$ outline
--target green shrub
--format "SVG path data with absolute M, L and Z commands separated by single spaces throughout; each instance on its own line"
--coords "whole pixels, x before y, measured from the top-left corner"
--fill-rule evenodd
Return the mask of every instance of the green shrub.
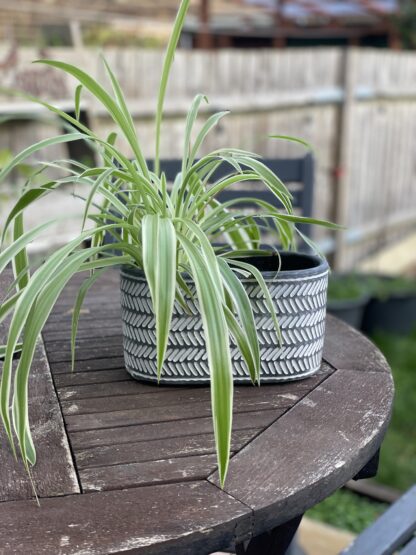
M 405 491 L 416 482 L 416 429 L 414 423 L 414 418 L 416 402 L 416 330 L 407 337 L 378 332 L 373 338 L 378 347 L 382 350 L 392 368 L 396 391 L 392 420 L 381 450 L 381 459 L 379 471 L 377 477 L 377 481 L 392 487 Z
M 328 295 L 329 301 L 333 301 L 352 300 L 359 299 L 368 294 L 368 285 L 365 280 L 363 281 L 362 277 L 353 274 L 349 274 L 344 276 L 333 276 L 329 278 Z
M 351 532 L 357 534 L 361 533 L 365 529 L 387 509 L 388 505 L 383 503 L 375 502 L 346 490 L 339 490 L 306 513 L 308 517 Z

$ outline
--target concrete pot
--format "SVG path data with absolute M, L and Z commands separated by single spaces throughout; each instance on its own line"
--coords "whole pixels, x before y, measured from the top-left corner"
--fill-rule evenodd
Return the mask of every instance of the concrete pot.
M 328 277 L 328 265 L 326 261 L 310 254 L 282 253 L 282 269 L 277 273 L 278 261 L 276 256 L 246 259 L 261 270 L 275 304 L 283 338 L 282 346 L 278 345 L 273 323 L 259 287 L 253 279 L 242 279 L 252 303 L 260 344 L 262 366 L 261 371 L 261 381 L 270 383 L 300 379 L 311 375 L 320 369 L 324 339 Z M 155 323 L 149 289 L 143 272 L 134 267 L 123 267 L 121 271 L 121 299 L 124 341 L 124 353 L 126 369 L 136 379 L 156 382 Z M 207 384 L 210 380 L 203 328 L 199 308 L 191 300 L 190 305 L 192 316 L 185 314 L 180 306 L 175 305 L 169 342 L 161 382 L 165 384 Z M 240 354 L 231 338 L 231 350 L 235 383 L 250 383 L 250 377 Z M 193 282 L 186 278 L 191 288 Z

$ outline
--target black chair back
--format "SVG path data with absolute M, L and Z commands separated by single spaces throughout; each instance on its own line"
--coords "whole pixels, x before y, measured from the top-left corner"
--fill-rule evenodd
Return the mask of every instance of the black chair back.
M 313 208 L 314 166 L 314 160 L 312 154 L 308 154 L 302 158 L 280 159 L 261 159 L 261 161 L 281 179 L 289 188 L 293 196 L 293 206 L 303 217 L 311 217 Z M 276 198 L 270 190 L 266 189 L 256 189 L 253 185 L 248 182 L 244 182 L 236 188 L 224 191 L 218 195 L 218 200 L 223 202 L 249 196 L 255 197 L 274 205 L 276 204 Z M 182 161 L 177 159 L 162 159 L 160 165 L 161 169 L 165 174 L 168 181 L 174 181 L 175 177 L 181 170 Z M 220 178 L 230 173 L 230 166 L 227 164 L 222 164 L 215 173 L 215 179 Z M 301 232 L 311 238 L 311 226 L 308 224 L 302 224 L 298 226 Z M 244 203 L 244 207 L 250 208 L 250 204 Z M 149 161 L 151 168 L 153 162 Z M 234 206 L 238 207 L 238 203 Z

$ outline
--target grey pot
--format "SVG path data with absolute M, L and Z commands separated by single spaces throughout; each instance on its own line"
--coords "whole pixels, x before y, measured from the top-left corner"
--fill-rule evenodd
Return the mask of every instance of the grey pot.
M 326 261 L 310 254 L 281 253 L 282 269 L 277 273 L 277 257 L 253 257 L 249 261 L 260 269 L 266 281 L 276 309 L 283 338 L 282 347 L 278 344 L 273 322 L 260 289 L 253 279 L 242 279 L 251 300 L 259 337 L 261 358 L 261 381 L 271 383 L 299 379 L 312 375 L 320 368 L 324 341 L 328 278 L 328 265 Z M 155 323 L 149 289 L 143 272 L 134 267 L 123 267 L 121 271 L 121 299 L 125 365 L 128 372 L 136 379 L 156 382 Z M 198 307 L 191 301 L 192 316 L 186 314 L 180 306 L 175 305 L 169 342 L 161 382 L 165 384 L 207 384 L 210 380 L 202 321 Z M 250 378 L 240 353 L 231 338 L 231 350 L 235 383 L 250 383 Z

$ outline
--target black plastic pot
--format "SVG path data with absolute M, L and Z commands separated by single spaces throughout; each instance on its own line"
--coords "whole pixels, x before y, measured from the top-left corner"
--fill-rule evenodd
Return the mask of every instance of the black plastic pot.
M 329 313 L 339 318 L 356 329 L 361 329 L 365 311 L 370 299 L 369 295 L 364 294 L 360 297 L 355 299 L 337 300 L 329 300 L 327 307 Z
M 370 294 L 366 285 L 367 276 L 354 273 L 335 273 L 330 276 L 328 292 L 328 303 L 327 308 L 329 313 L 339 318 L 356 329 L 361 329 L 365 309 L 370 299 Z M 343 292 L 340 297 L 340 290 Z
M 394 293 L 389 295 L 386 299 L 373 297 L 368 304 L 364 313 L 362 329 L 366 334 L 370 335 L 377 331 L 382 331 L 400 334 L 407 334 L 416 328 L 416 291 L 414 292 Z

